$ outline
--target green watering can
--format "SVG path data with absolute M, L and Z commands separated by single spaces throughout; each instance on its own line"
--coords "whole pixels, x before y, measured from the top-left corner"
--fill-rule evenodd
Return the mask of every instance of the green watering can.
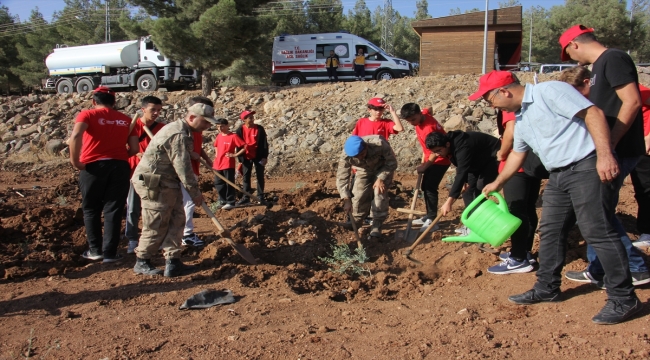
M 471 230 L 470 234 L 466 236 L 456 236 L 443 238 L 442 241 L 449 242 L 457 241 L 462 242 L 487 243 L 494 247 L 502 245 L 518 228 L 523 221 L 509 213 L 505 200 L 498 192 L 491 192 L 489 195 L 498 199 L 498 204 L 491 200 L 486 198 L 484 193 L 477 197 L 464 211 L 461 216 L 461 222 Z

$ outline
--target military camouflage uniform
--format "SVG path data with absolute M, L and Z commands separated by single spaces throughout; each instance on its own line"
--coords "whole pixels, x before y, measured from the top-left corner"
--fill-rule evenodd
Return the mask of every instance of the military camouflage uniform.
M 388 142 L 379 135 L 361 137 L 366 145 L 367 153 L 364 159 L 360 160 L 353 157 L 349 157 L 343 152 L 339 160 L 336 184 L 341 198 L 352 198 L 352 214 L 357 224 L 367 217 L 372 207 L 372 219 L 383 222 L 388 214 L 388 193 L 379 194 L 375 189 L 372 199 L 373 185 L 377 179 L 382 179 L 387 189 L 390 185 L 397 166 L 397 161 L 393 151 Z M 356 170 L 354 185 L 351 191 L 349 183 L 351 166 Z
M 185 223 L 185 216 L 180 185 L 181 182 L 193 199 L 200 195 L 198 183 L 191 167 L 190 154 L 193 148 L 193 139 L 190 128 L 186 122 L 181 119 L 167 125 L 156 134 L 145 151 L 131 179 L 134 189 L 142 199 L 142 209 L 143 229 L 138 246 L 135 250 L 137 257 L 143 259 L 150 259 L 158 250 L 162 243 L 165 259 L 179 258 L 181 251 L 180 245 Z

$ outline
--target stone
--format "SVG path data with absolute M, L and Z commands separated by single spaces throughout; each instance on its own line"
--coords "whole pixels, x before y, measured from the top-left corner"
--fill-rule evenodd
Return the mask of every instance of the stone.
M 117 99 L 116 98 L 115 109 L 120 110 L 125 108 L 131 104 L 131 100 L 125 97 L 121 97 Z
M 45 146 L 45 151 L 50 154 L 57 154 L 62 150 L 67 147 L 67 145 L 63 140 L 59 139 L 52 139 L 47 142 Z
M 443 127 L 444 127 L 445 131 L 450 132 L 448 131 L 459 130 L 466 131 L 467 129 L 467 122 L 463 116 L 461 115 L 455 115 L 451 117 L 444 123 Z
M 2 142 L 6 142 L 11 141 L 17 139 L 16 135 L 11 131 L 9 131 L 4 134 L 3 134 L 1 138 Z
M 496 115 L 496 110 L 494 108 L 490 107 L 486 107 L 482 109 L 485 115 L 492 116 Z
M 329 142 L 325 142 L 319 146 L 319 152 L 324 154 L 329 153 L 331 153 L 333 150 L 332 144 Z
M 286 133 L 286 129 L 282 127 L 283 128 L 277 128 L 271 129 L 267 131 L 267 135 L 268 139 L 273 140 L 279 138 L 285 134 Z
M 476 118 L 479 119 L 483 116 L 484 112 L 482 108 L 478 107 L 473 110 L 471 115 Z
M 18 114 L 20 115 L 16 115 L 13 119 L 9 120 L 15 125 L 23 125 L 30 124 L 30 119 L 25 116 Z
M 322 95 L 322 92 L 318 91 L 314 92 L 312 94 L 313 97 L 318 97 Z
M 492 134 L 495 130 L 497 128 L 496 124 L 497 123 L 490 120 L 482 120 L 484 121 L 479 121 L 477 125 L 479 131 L 480 131 L 484 133 Z
M 34 124 L 26 128 L 16 131 L 16 136 L 20 138 L 23 138 L 30 135 L 38 132 L 38 124 Z
M 311 119 L 315 119 L 319 117 L 321 113 L 319 111 L 309 110 L 311 111 L 307 111 L 306 114 L 307 118 Z
M 431 113 L 437 113 L 442 111 L 448 108 L 448 105 L 444 102 L 438 102 L 438 103 L 432 106 L 431 109 Z

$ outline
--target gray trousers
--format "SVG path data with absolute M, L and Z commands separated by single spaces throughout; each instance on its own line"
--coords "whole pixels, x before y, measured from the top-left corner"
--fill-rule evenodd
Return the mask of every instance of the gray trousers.
M 130 241 L 138 242 L 139 238 L 139 230 L 138 225 L 141 214 L 141 200 L 139 196 L 135 191 L 131 182 L 127 198 L 127 209 L 126 216 L 125 233 L 125 237 Z

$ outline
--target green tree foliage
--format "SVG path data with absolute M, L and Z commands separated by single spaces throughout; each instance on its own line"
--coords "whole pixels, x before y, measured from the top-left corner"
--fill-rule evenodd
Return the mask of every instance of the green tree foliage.
M 336 32 L 342 29 L 343 25 L 343 8 L 341 0 L 306 0 L 307 22 L 307 30 L 311 33 L 321 33 Z
M 22 27 L 17 24 L 18 19 L 10 14 L 8 8 L 4 6 L 0 6 L 0 26 L 2 30 L 0 33 L 0 88 L 9 95 L 12 85 L 15 89 L 17 87 L 23 89 L 19 79 L 10 69 L 19 64 L 18 53 L 15 44 L 21 39 L 22 33 Z
M 349 11 L 345 21 L 345 29 L 351 33 L 370 40 L 373 39 L 379 39 L 379 29 L 373 24 L 370 10 L 364 0 L 357 0 L 353 9 Z
M 70 46 L 84 45 L 101 43 L 105 42 L 105 0 L 64 0 L 66 5 L 62 11 L 55 13 L 55 20 L 54 25 L 60 37 L 60 43 L 64 43 Z M 125 0 L 109 0 L 109 16 L 111 20 L 111 27 L 110 38 L 112 42 L 128 40 L 129 38 L 119 25 L 118 19 L 124 13 L 128 13 L 128 5 Z
M 44 60 L 60 40 L 59 34 L 57 32 L 55 27 L 47 23 L 37 8 L 32 11 L 29 19 L 29 23 L 33 31 L 27 32 L 16 42 L 17 56 L 20 62 L 17 66 L 12 67 L 11 71 L 20 78 L 23 84 L 37 87 L 41 84 L 41 80 L 48 76 L 48 72 L 44 65 Z
M 417 2 L 416 0 L 416 5 L 415 20 L 419 20 L 426 19 L 431 17 L 428 12 L 428 1 L 426 0 L 418 0 Z
M 502 8 L 516 6 L 521 5 L 520 1 L 518 0 L 508 0 L 504 1 L 499 1 L 498 6 L 499 4 L 499 8 Z
M 468 13 L 480 11 L 484 11 L 484 9 L 482 10 L 476 7 L 468 10 L 465 10 L 464 12 L 458 7 L 455 9 L 450 9 L 449 14 L 450 15 L 459 15 L 464 13 Z

